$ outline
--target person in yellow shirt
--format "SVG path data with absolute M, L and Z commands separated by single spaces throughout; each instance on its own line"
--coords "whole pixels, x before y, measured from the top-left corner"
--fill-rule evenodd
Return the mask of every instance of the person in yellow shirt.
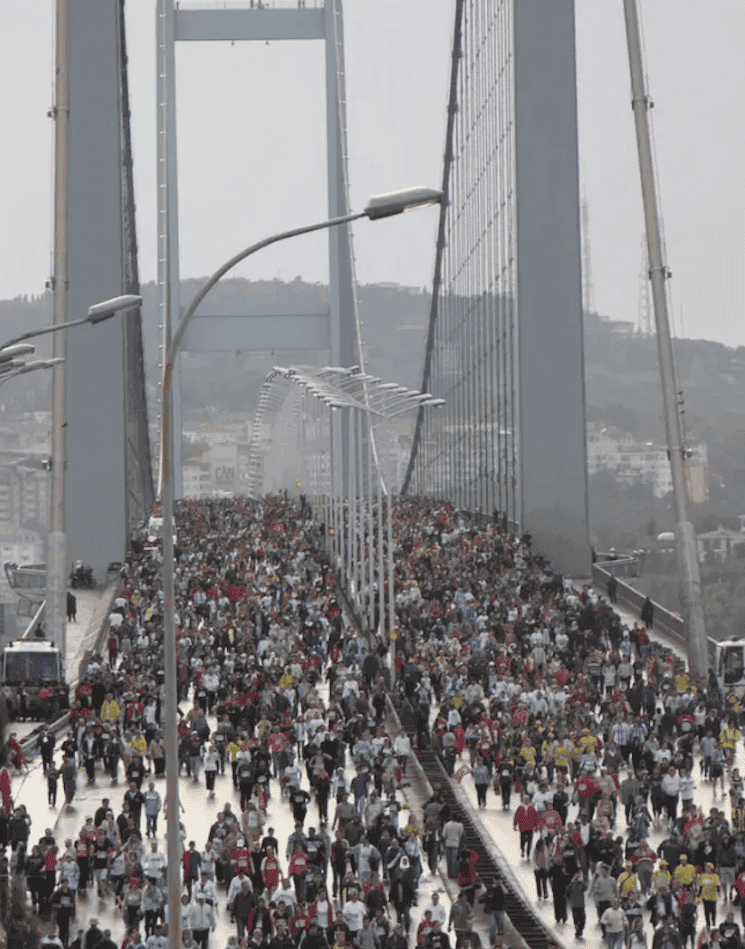
M 721 730 L 720 735 L 720 743 L 726 760 L 730 765 L 734 757 L 736 745 L 740 738 L 740 733 L 733 718 L 730 718 L 726 727 Z
M 234 787 L 238 787 L 237 770 L 237 756 L 241 749 L 241 745 L 237 743 L 234 738 L 226 747 L 226 753 L 231 764 L 233 783 Z
M 593 753 L 596 751 L 598 744 L 598 739 L 596 735 L 592 734 L 588 728 L 585 728 L 579 740 L 579 744 L 583 750 L 589 751 Z
M 111 692 L 107 692 L 99 713 L 99 717 L 102 722 L 109 722 L 118 726 L 119 720 L 121 716 L 121 709 L 118 703 L 114 700 Z
M 674 880 L 678 882 L 682 887 L 691 888 L 696 878 L 696 870 L 694 866 L 688 863 L 688 859 L 686 854 L 681 854 L 679 864 L 675 869 L 673 876 Z
M 147 745 L 144 736 L 139 732 L 135 737 L 130 740 L 130 745 L 133 752 L 140 755 L 143 759 L 146 757 Z
M 741 704 L 733 687 L 731 687 L 725 698 L 725 704 L 728 708 L 730 712 L 739 715 L 741 708 Z
M 536 760 L 536 749 L 531 745 L 527 739 L 526 739 L 519 752 L 520 756 L 529 764 L 533 765 L 535 768 Z
M 652 892 L 655 894 L 659 893 L 662 886 L 669 886 L 671 882 L 671 875 L 668 868 L 668 863 L 664 859 L 660 861 L 658 868 L 652 873 L 651 884 Z
M 630 895 L 632 891 L 640 889 L 639 882 L 631 861 L 627 860 L 625 865 L 625 869 L 620 873 L 617 882 L 618 883 L 619 895 L 621 899 L 625 899 Z
M 720 891 L 720 878 L 715 872 L 713 863 L 706 863 L 704 871 L 699 878 L 698 898 L 703 902 L 706 922 L 706 926 L 712 928 L 716 926 L 716 910 L 717 902 Z
M 557 740 L 553 748 L 552 754 L 555 767 L 566 774 L 569 772 L 574 752 L 574 747 L 570 739 L 564 739 L 562 740 Z

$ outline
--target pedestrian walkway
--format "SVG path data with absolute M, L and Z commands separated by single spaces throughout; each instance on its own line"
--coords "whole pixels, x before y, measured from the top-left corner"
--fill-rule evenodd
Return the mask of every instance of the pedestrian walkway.
M 89 787 L 83 768 L 78 774 L 77 789 L 72 808 L 65 807 L 61 786 L 56 808 L 48 806 L 46 785 L 39 758 L 34 758 L 27 773 L 14 776 L 11 783 L 14 800 L 25 804 L 34 821 L 30 841 L 34 841 L 43 835 L 48 826 L 62 848 L 68 840 L 74 843 L 87 817 L 93 817 L 105 797 L 115 815 L 121 814 L 124 795 L 128 786 L 119 769 L 120 780 L 115 785 L 98 767 L 95 785 Z M 233 787 L 230 766 L 225 774 L 217 776 L 214 795 L 208 795 L 203 780 L 198 785 L 185 775 L 180 778 L 180 801 L 185 832 L 185 847 L 193 839 L 198 850 L 203 849 L 211 827 L 227 803 L 235 813 L 240 814 L 240 792 Z M 75 926 L 86 926 L 91 918 L 97 919 L 101 929 L 109 929 L 114 940 L 120 945 L 126 934 L 125 920 L 111 896 L 101 899 L 92 887 L 78 896 Z M 288 872 L 287 841 L 294 828 L 294 820 L 287 799 L 279 797 L 277 781 L 272 780 L 262 837 L 272 828 L 279 842 L 279 859 L 284 874 Z M 457 898 L 457 890 L 442 872 L 446 864 L 443 857 L 437 877 L 422 875 L 418 889 L 417 903 L 412 910 L 412 924 L 408 943 L 412 948 L 416 943 L 416 929 L 422 917 L 421 908 L 430 901 L 436 891 L 448 915 L 451 907 L 451 899 Z M 227 910 L 225 890 L 218 890 L 216 928 L 210 939 L 208 949 L 224 949 L 237 930 Z M 408 781 L 397 795 L 404 805 L 400 817 L 401 826 L 407 822 L 409 812 L 413 813 L 420 825 L 426 790 L 417 780 Z M 320 828 L 320 818 L 315 800 L 312 795 L 303 829 Z M 168 830 L 161 815 L 155 839 L 161 852 L 167 854 Z M 348 783 L 356 773 L 347 755 L 346 776 Z M 155 779 L 155 789 L 165 798 L 165 780 Z M 325 682 L 319 689 L 324 702 L 328 702 L 328 687 Z M 481 913 L 477 929 L 486 940 L 486 932 Z M 329 832 L 336 804 L 329 802 Z M 303 773 L 301 788 L 310 790 L 307 776 Z M 214 716 L 207 716 L 212 729 L 217 723 Z M 192 703 L 188 700 L 180 704 L 185 711 Z M 144 835 L 145 823 L 143 815 L 141 827 Z M 149 777 L 142 785 L 147 790 Z

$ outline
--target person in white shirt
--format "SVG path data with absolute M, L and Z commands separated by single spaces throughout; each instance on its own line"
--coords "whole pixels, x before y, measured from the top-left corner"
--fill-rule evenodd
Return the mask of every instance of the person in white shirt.
M 549 790 L 546 784 L 541 783 L 538 790 L 534 794 L 532 798 L 532 803 L 539 815 L 543 813 L 552 803 L 553 799 L 553 792 Z
M 424 906 L 421 918 L 424 920 L 426 912 L 431 912 L 432 923 L 437 922 L 444 926 L 447 920 L 447 913 L 444 905 L 439 902 L 439 893 L 436 891 L 432 893 L 431 901 Z
M 670 820 L 675 821 L 677 814 L 678 797 L 680 790 L 680 778 L 675 768 L 671 766 L 662 779 L 661 783 L 661 787 L 664 797 L 664 802 L 667 813 Z
M 195 902 L 191 906 L 188 916 L 194 940 L 203 949 L 208 949 L 209 932 L 216 930 L 216 922 L 215 913 L 213 907 L 207 904 L 204 894 L 198 894 Z
M 155 932 L 148 937 L 145 943 L 146 949 L 168 949 L 168 939 L 164 933 L 164 925 L 161 923 L 156 926 Z
M 227 904 L 230 906 L 238 892 L 241 890 L 243 882 L 248 882 L 249 886 L 249 891 L 253 892 L 253 885 L 249 877 L 242 872 L 241 872 L 234 876 L 229 885 L 227 895 Z
M 694 802 L 697 785 L 695 780 L 692 776 L 690 769 L 686 769 L 679 780 L 680 788 L 680 795 L 681 803 L 683 807 Z
M 63 943 L 57 932 L 57 926 L 51 922 L 48 927 L 47 934 L 41 937 L 39 941 L 39 945 L 40 949 L 64 949 Z
M 200 856 L 201 860 L 200 865 L 201 871 L 206 875 L 209 880 L 214 880 L 215 874 L 215 867 L 216 855 L 213 846 L 212 841 L 207 841 L 205 845 L 205 849 L 200 852 Z
M 407 734 L 402 730 L 395 738 L 393 744 L 393 750 L 401 769 L 402 775 L 406 776 L 407 763 L 412 751 L 411 742 Z
M 344 906 L 342 911 L 346 922 L 353 937 L 362 927 L 364 918 L 367 914 L 367 908 L 365 904 L 360 901 L 356 891 L 350 898 Z
M 159 880 L 166 866 L 167 862 L 165 855 L 157 849 L 158 845 L 156 840 L 151 840 L 151 851 L 143 854 L 141 861 L 144 874 L 148 878 Z
M 216 887 L 214 882 L 208 879 L 207 875 L 203 869 L 200 873 L 200 879 L 193 884 L 192 898 L 192 902 L 196 902 L 200 895 L 204 897 L 208 906 L 217 907 L 218 903 L 217 892 Z

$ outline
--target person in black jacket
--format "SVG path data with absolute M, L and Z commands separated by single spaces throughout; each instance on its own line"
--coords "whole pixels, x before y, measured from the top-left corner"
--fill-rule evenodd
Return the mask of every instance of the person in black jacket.
M 552 890 L 553 898 L 555 921 L 560 924 L 564 924 L 567 920 L 567 888 L 570 878 L 559 856 L 557 855 L 548 871 L 549 882 Z
M 412 873 L 407 856 L 402 858 L 392 877 L 389 893 L 389 900 L 396 910 L 398 922 L 404 926 L 404 930 L 408 934 L 410 926 L 410 911 L 415 895 Z
M 70 921 L 75 915 L 75 893 L 70 888 L 67 879 L 63 879 L 61 884 L 53 893 L 51 899 L 51 907 L 54 914 L 59 932 L 59 936 L 65 949 L 68 949 Z
M 504 891 L 500 880 L 496 878 L 486 887 L 485 891 L 479 898 L 479 902 L 483 905 L 486 916 L 490 943 L 492 947 L 496 946 L 497 935 L 502 935 L 504 931 Z

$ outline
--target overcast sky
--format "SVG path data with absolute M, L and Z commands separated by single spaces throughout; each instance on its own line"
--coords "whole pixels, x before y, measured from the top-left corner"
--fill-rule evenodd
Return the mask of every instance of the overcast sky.
M 180 44 L 177 55 L 182 277 L 204 277 L 240 248 L 273 232 L 326 217 L 323 44 Z M 672 286 L 675 329 L 686 336 L 745 346 L 745 180 L 745 71 L 742 66 L 745 14 L 744 0 L 641 0 L 665 227 Z M 353 208 L 362 208 L 369 194 L 415 184 L 440 186 L 454 0 L 345 0 L 350 185 Z M 589 201 L 595 303 L 600 314 L 637 322 L 643 224 L 621 0 L 577 0 L 578 105 L 582 185 Z M 0 152 L 0 298 L 40 293 L 51 270 L 52 124 L 45 114 L 52 102 L 54 0 L 0 0 L 0 70 L 3 143 Z M 156 222 L 154 0 L 128 0 L 128 37 L 141 277 L 154 278 Z M 430 209 L 387 222 L 360 222 L 355 229 L 356 271 L 360 282 L 394 282 L 421 287 L 431 283 L 436 210 Z M 267 250 L 237 271 L 248 277 L 327 281 L 326 241 L 318 235 Z

